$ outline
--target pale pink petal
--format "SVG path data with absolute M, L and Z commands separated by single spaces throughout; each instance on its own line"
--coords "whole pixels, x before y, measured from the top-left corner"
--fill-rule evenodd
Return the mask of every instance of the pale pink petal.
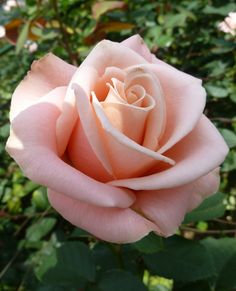
M 150 190 L 171 188 L 183 185 L 191 182 L 210 172 L 221 164 L 228 152 L 228 148 L 223 138 L 213 124 L 202 114 L 202 117 L 193 131 L 186 137 L 177 144 L 169 151 L 165 154 L 170 158 L 175 160 L 176 164 L 168 169 L 152 175 L 136 178 L 112 181 L 110 184 L 137 190 Z
M 142 143 L 146 120 L 148 116 L 149 111 L 139 107 L 126 105 L 126 104 L 106 102 L 101 104 L 104 110 L 104 112 L 110 121 L 112 125 L 116 128 L 122 133 L 140 145 Z
M 103 75 L 98 77 L 97 79 L 94 87 L 93 90 L 96 94 L 97 97 L 99 101 L 104 101 L 106 98 L 109 91 L 109 87 L 106 84 L 111 82 L 112 78 L 113 78 L 122 82 L 123 82 L 125 77 L 125 71 L 116 67 L 107 67 Z
M 160 233 L 164 236 L 169 236 L 175 233 L 176 230 L 183 220 L 186 213 L 196 207 L 201 203 L 204 198 L 215 193 L 219 186 L 219 174 L 214 171 L 210 173 L 189 184 L 171 189 L 160 190 L 154 191 L 142 191 L 137 193 L 137 199 L 134 206 L 133 206 L 137 211 L 141 213 L 148 219 L 155 223 L 160 230 L 159 234 Z
M 85 67 L 89 68 L 93 68 L 97 71 L 99 76 L 103 75 L 107 67 L 116 67 L 122 69 L 124 69 L 130 66 L 148 63 L 145 59 L 137 53 L 125 46 L 119 43 L 113 42 L 108 40 L 104 40 L 99 42 L 84 61 L 79 68 L 79 70 L 83 70 Z
M 57 120 L 56 127 L 56 131 L 57 147 L 59 156 L 63 155 L 67 147 L 74 127 L 78 118 L 78 114 L 77 109 L 75 103 L 75 98 L 73 90 L 71 90 L 70 86 L 68 86 L 66 91 L 61 110 L 61 114 Z
M 98 161 L 96 164 L 100 163 L 104 169 L 104 170 L 108 175 L 113 177 L 113 171 L 102 138 L 103 132 L 102 134 L 102 129 L 96 118 L 95 114 L 90 102 L 89 97 L 91 95 L 86 95 L 85 91 L 79 86 L 77 82 L 72 85 L 76 98 L 76 103 L 77 109 L 79 116 L 80 121 L 81 129 L 85 135 L 87 141 L 91 148 L 90 154 L 92 152 L 94 153 L 93 157 L 95 156 Z M 81 132 L 79 132 L 80 128 L 77 127 L 75 133 L 77 137 L 74 137 L 71 146 L 75 149 L 69 152 L 71 160 L 74 161 L 77 166 L 79 166 L 79 160 L 83 161 L 83 143 L 80 142 L 80 138 Z M 89 159 L 87 167 L 92 167 L 94 159 Z
M 145 127 L 146 127 L 145 132 L 143 137 L 143 141 L 142 145 L 147 148 L 156 151 L 158 147 L 164 131 L 165 133 L 166 119 L 166 110 L 165 97 L 162 90 L 160 83 L 158 79 L 148 67 L 135 66 L 127 69 L 127 73 L 126 82 L 128 86 L 132 86 L 133 84 L 137 84 L 143 87 L 146 91 L 148 95 L 152 98 L 155 105 L 149 113 Z
M 159 147 L 158 152 L 162 154 L 163 153 L 172 147 L 185 136 L 194 128 L 201 116 L 205 106 L 206 95 L 205 90 L 201 85 L 201 80 L 197 79 L 174 68 L 168 65 L 153 65 L 139 65 L 140 69 L 148 70 L 154 73 L 159 81 L 162 90 L 166 105 L 166 113 L 165 115 L 166 119 L 165 129 L 161 139 L 159 142 Z
M 104 167 L 93 150 L 88 140 L 81 123 L 80 120 L 78 120 L 69 141 L 67 153 L 74 167 L 90 177 L 102 182 L 112 181 L 114 178 Z M 97 129 L 94 126 L 93 129 Z
M 192 187 L 196 189 L 189 198 L 189 202 L 187 212 L 191 211 L 199 205 L 204 199 L 213 194 L 216 193 L 220 185 L 220 169 L 218 166 L 217 168 L 213 170 L 213 171 L 197 180 L 192 183 Z
M 53 89 L 60 86 L 65 86 L 69 84 L 71 78 L 75 72 L 77 68 L 65 62 L 51 53 L 49 53 L 38 61 L 34 61 L 32 65 L 30 70 L 25 78 L 21 82 L 16 89 L 12 97 L 10 116 L 11 120 L 21 111 L 33 104 L 39 99 Z
M 155 102 L 152 97 L 148 95 L 143 87 L 139 85 L 131 84 L 131 86 L 125 90 L 126 82 L 122 83 L 116 79 L 112 79 L 114 88 L 110 84 L 110 90 L 105 101 L 100 103 L 102 106 L 106 115 L 110 121 L 112 125 L 125 135 L 137 143 L 142 144 L 144 133 L 145 133 L 146 121 L 150 113 L 153 109 L 155 105 Z
M 92 94 L 92 102 L 97 118 L 101 124 L 103 131 L 103 140 L 105 143 L 106 151 L 109 157 L 112 166 L 113 172 L 116 178 L 132 177 L 141 175 L 158 162 L 163 160 L 165 163 L 174 164 L 174 160 L 168 158 L 138 144 L 123 134 L 113 126 L 107 117 L 100 103 L 96 98 L 95 94 Z
M 51 204 L 64 218 L 72 223 L 72 224 L 85 230 L 92 234 L 98 238 L 109 242 L 118 243 L 130 243 L 138 240 L 145 236 L 151 231 L 158 231 L 157 227 L 152 223 L 138 214 L 134 211 L 128 208 L 127 209 L 111 208 L 100 207 L 80 202 L 80 201 L 55 192 L 49 189 L 48 194 L 49 200 Z
M 59 88 L 52 91 L 39 102 L 18 114 L 13 120 L 11 130 L 11 134 L 7 142 L 7 150 L 19 165 L 27 176 L 33 181 L 59 192 L 60 191 L 69 196 L 73 197 L 82 201 L 101 206 L 114 207 L 128 207 L 135 201 L 135 196 L 131 191 L 110 186 L 99 182 L 85 175 L 74 168 L 67 164 L 58 157 L 55 131 L 56 129 L 56 122 L 61 112 L 62 103 L 64 99 L 64 91 Z
M 121 44 L 131 49 L 136 52 L 144 58 L 149 62 L 152 62 L 152 55 L 150 52 L 150 51 L 144 42 L 144 40 L 138 34 L 133 36 L 132 36 L 125 40 L 121 42 Z

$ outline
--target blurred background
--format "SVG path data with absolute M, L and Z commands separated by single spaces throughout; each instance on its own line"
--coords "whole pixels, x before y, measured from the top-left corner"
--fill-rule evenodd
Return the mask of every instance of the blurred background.
M 208 290 L 236 290 L 236 131 L 236 13 L 236 5 L 234 1 L 210 0 L 168 0 L 148 1 L 143 0 L 127 1 L 39 0 L 9 0 L 0 2 L 0 204 L 0 290 L 30 290 L 49 291 L 68 290 L 111 291 L 148 290 L 152 291 L 187 290 L 203 291 Z M 173 238 L 163 239 L 152 234 L 138 243 L 120 246 L 97 241 L 87 233 L 72 226 L 55 213 L 48 203 L 45 189 L 26 179 L 20 170 L 3 149 L 9 133 L 8 117 L 11 95 L 19 82 L 30 68 L 32 61 L 41 57 L 50 51 L 72 64 L 78 66 L 97 42 L 104 38 L 118 42 L 136 33 L 142 36 L 151 51 L 163 60 L 183 71 L 202 79 L 208 95 L 205 113 L 219 129 L 231 149 L 221 169 L 221 186 L 218 193 L 205 201 L 201 206 L 186 216 L 185 221 Z

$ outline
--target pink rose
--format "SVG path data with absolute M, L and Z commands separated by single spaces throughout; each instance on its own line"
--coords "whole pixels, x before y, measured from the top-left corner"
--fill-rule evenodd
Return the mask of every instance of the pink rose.
M 236 12 L 231 12 L 228 14 L 229 16 L 225 18 L 223 22 L 219 23 L 218 27 L 219 27 L 220 30 L 226 33 L 230 33 L 231 35 L 235 35 L 236 33 Z
M 7 150 L 30 179 L 47 187 L 50 203 L 62 216 L 73 224 L 88 231 L 103 240 L 119 243 L 136 241 L 152 231 L 164 236 L 173 234 L 182 221 L 186 213 L 194 208 L 206 197 L 216 192 L 219 184 L 218 166 L 225 159 L 228 149 L 223 139 L 212 123 L 202 114 L 205 104 L 206 95 L 200 80 L 182 72 L 159 60 L 151 54 L 141 38 L 136 35 L 120 43 L 104 40 L 97 44 L 79 68 L 68 64 L 51 53 L 33 64 L 31 70 L 13 93 L 10 115 L 11 123 L 11 133 L 7 143 Z

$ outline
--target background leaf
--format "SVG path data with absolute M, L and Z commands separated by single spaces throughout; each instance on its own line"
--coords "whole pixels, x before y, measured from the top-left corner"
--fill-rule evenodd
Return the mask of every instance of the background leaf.
M 223 215 L 225 211 L 225 206 L 224 201 L 225 195 L 222 193 L 217 193 L 204 200 L 199 207 L 198 207 L 191 212 L 187 214 L 186 215 L 183 223 L 186 224 L 186 223 L 195 222 L 201 220 L 207 220 L 219 217 Z
M 176 236 L 167 240 L 163 250 L 158 252 L 154 254 L 149 254 L 143 255 L 144 262 L 147 266 L 154 274 L 168 278 L 172 278 L 179 281 L 187 282 L 196 281 L 204 278 L 211 277 L 214 273 L 214 266 L 211 257 L 204 246 L 196 241 L 192 241 L 181 238 L 181 237 Z

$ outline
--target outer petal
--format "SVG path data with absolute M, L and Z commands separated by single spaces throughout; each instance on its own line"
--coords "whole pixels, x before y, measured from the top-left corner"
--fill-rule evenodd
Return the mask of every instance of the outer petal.
M 216 128 L 203 114 L 198 124 L 192 132 L 168 152 L 165 154 L 176 161 L 176 165 L 164 171 L 151 175 L 138 178 L 119 180 L 113 181 L 108 183 L 118 186 L 125 187 L 137 190 L 153 190 L 169 188 L 180 186 L 191 182 L 210 172 L 221 164 L 228 152 L 228 147 Z
M 148 234 L 149 232 L 154 230 L 158 232 L 157 227 L 152 223 L 138 214 L 134 211 L 130 209 L 108 208 L 95 206 L 80 202 L 80 201 L 55 192 L 49 189 L 48 194 L 49 200 L 52 206 L 67 220 L 79 227 L 86 230 L 97 237 L 103 240 L 116 243 L 129 243 L 137 241 Z
M 127 68 L 127 67 L 139 64 L 144 64 L 148 62 L 141 56 L 125 46 L 119 43 L 113 42 L 108 40 L 104 40 L 99 42 L 91 52 L 81 65 L 79 69 L 81 71 L 85 68 L 92 67 L 98 72 L 99 76 L 103 75 L 107 67 L 112 67 L 112 66 L 123 69 Z
M 51 53 L 49 53 L 38 61 L 34 61 L 31 67 L 31 71 L 29 71 L 26 77 L 21 82 L 16 89 L 12 97 L 10 116 L 11 120 L 21 111 L 33 104 L 40 98 L 56 87 L 68 85 L 70 80 L 72 76 L 75 72 L 77 68 L 65 62 Z
M 177 228 L 181 223 L 186 213 L 196 207 L 202 202 L 203 198 L 215 193 L 217 190 L 220 182 L 218 170 L 212 172 L 189 184 L 184 185 L 184 186 L 171 189 L 162 190 L 156 191 L 142 191 L 137 194 L 137 201 L 134 206 L 137 210 L 144 214 L 145 217 L 154 222 L 161 231 L 161 235 L 168 236 L 174 234 Z
M 78 114 L 76 109 L 74 92 L 71 90 L 70 86 L 68 86 L 65 95 L 65 97 L 62 104 L 61 113 L 58 119 L 57 118 L 56 129 L 57 147 L 59 156 L 63 155 L 67 147 L 74 127 L 78 118 Z
M 132 192 L 107 185 L 96 181 L 73 168 L 64 162 L 58 157 L 55 132 L 57 119 L 60 114 L 65 90 L 59 88 L 52 91 L 42 99 L 42 101 L 34 105 L 23 111 L 15 117 L 12 123 L 12 131 L 7 143 L 7 150 L 20 166 L 29 178 L 38 183 L 77 199 L 86 202 L 102 206 L 113 207 L 128 207 L 134 202 L 135 198 Z
M 144 44 L 144 40 L 138 34 L 133 36 L 132 36 L 125 40 L 121 42 L 121 44 L 131 49 L 136 52 L 144 58 L 149 62 L 151 63 L 152 61 L 152 55 L 149 50 L 145 43 Z

